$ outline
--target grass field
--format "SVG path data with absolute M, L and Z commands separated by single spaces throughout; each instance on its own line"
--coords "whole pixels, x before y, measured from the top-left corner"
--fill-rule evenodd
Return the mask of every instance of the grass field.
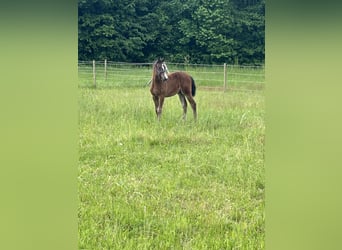
M 265 130 L 264 117 L 264 96 L 262 91 L 231 92 L 203 91 L 199 90 L 195 98 L 198 109 L 198 121 L 194 123 L 190 107 L 186 122 L 181 121 L 182 110 L 178 97 L 166 98 L 161 123 L 156 122 L 152 98 L 147 87 L 115 88 L 95 89 L 82 86 L 79 90 L 79 100 L 80 114 L 79 121 L 80 137 L 79 154 L 80 160 L 78 180 L 79 194 L 79 249 L 265 249 L 265 198 L 264 147 Z

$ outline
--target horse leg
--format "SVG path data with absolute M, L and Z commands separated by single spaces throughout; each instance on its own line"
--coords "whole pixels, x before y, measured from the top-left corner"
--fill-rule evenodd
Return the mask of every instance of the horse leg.
M 193 111 L 194 119 L 197 120 L 197 116 L 196 103 L 194 99 L 191 95 L 186 95 L 186 97 L 189 102 L 191 106 Z
M 164 96 L 160 96 L 159 99 L 159 104 L 157 108 L 157 112 L 156 110 L 158 119 L 160 121 L 161 116 L 162 112 L 162 109 L 164 101 Z
M 187 119 L 186 118 L 187 108 L 187 103 L 184 95 L 180 92 L 181 93 L 178 93 L 179 98 L 183 108 L 183 120 Z
M 157 111 L 159 103 L 159 99 L 158 96 L 153 95 L 153 99 L 155 106 L 155 111 L 157 116 L 158 116 L 158 112 Z

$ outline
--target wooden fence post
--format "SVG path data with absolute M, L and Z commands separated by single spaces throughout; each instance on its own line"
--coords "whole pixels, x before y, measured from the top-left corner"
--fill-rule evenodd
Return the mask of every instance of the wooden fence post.
M 106 82 L 107 78 L 107 59 L 105 59 L 104 70 L 104 72 L 105 76 L 104 77 Z
M 226 63 L 224 63 L 224 93 L 227 89 L 227 70 Z
M 95 64 L 95 60 L 93 60 L 93 78 L 94 86 L 96 89 L 96 75 Z

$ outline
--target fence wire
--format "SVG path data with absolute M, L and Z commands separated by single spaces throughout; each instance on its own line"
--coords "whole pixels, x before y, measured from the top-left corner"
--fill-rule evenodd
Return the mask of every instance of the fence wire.
M 185 71 L 191 75 L 195 80 L 197 87 L 205 89 L 230 90 L 263 90 L 265 85 L 265 73 L 263 65 L 258 66 L 222 65 L 192 64 L 176 63 L 167 63 L 170 72 L 181 71 Z M 152 75 L 152 69 L 153 63 L 128 63 L 105 61 L 79 61 L 78 65 L 79 87 L 86 87 L 145 87 L 149 85 Z M 225 83 L 224 72 L 226 69 L 226 81 Z

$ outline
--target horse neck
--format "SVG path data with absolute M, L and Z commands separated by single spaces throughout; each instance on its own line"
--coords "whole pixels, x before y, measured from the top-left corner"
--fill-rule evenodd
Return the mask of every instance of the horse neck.
M 153 84 L 158 84 L 162 82 L 160 78 L 159 76 L 158 78 L 158 74 L 154 71 L 156 70 L 153 70 L 152 81 Z

